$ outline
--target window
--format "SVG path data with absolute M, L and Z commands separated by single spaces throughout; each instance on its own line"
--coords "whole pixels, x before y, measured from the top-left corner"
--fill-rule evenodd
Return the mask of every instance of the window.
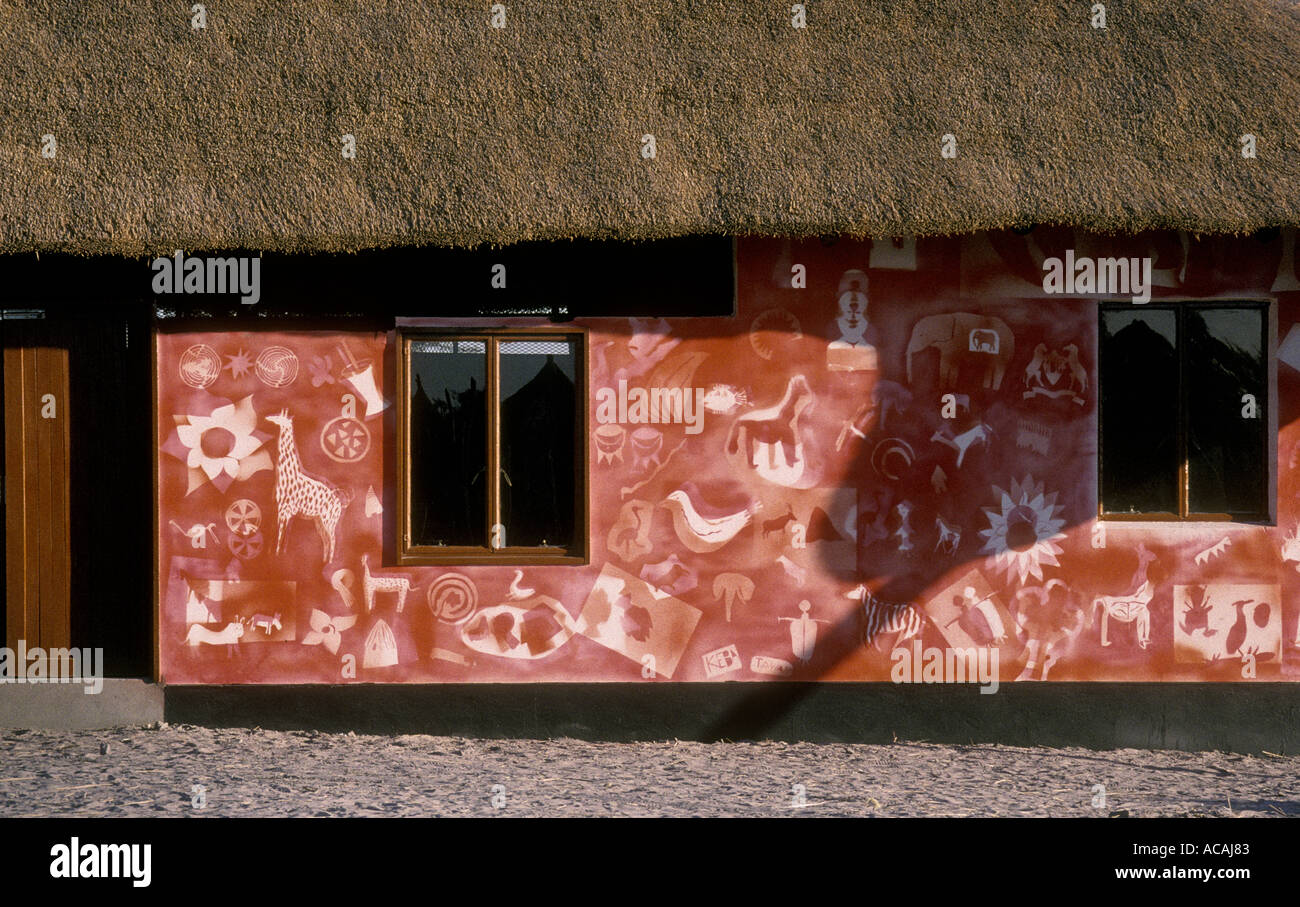
M 1271 459 L 1268 399 L 1268 308 L 1266 304 L 1220 302 L 1101 306 L 1099 344 L 1099 517 L 1269 522 Z
M 407 331 L 401 335 L 398 377 L 402 400 L 398 449 L 399 507 L 399 562 L 407 564 L 459 563 L 567 564 L 587 561 L 585 334 L 577 330 L 551 328 L 449 332 Z

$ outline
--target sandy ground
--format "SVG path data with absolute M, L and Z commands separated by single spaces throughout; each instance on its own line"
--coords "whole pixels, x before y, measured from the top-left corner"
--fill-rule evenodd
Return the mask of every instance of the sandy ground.
M 986 745 L 953 746 L 900 742 L 890 745 L 750 743 L 592 743 L 574 740 L 486 740 L 424 736 L 368 736 L 161 725 L 155 728 L 88 732 L 0 731 L 0 816 L 492 816 L 1077 816 L 1300 816 L 1300 758 L 1163 751 L 1024 748 Z

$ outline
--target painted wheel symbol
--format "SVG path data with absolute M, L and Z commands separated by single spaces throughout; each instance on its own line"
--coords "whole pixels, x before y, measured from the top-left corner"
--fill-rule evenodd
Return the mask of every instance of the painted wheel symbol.
M 247 537 L 257 533 L 260 528 L 262 517 L 259 506 L 253 501 L 246 499 L 241 499 L 232 503 L 228 508 L 225 514 L 226 525 L 234 536 Z
M 326 455 L 337 462 L 352 463 L 360 460 L 367 454 L 370 444 L 370 432 L 363 423 L 353 417 L 341 416 L 326 423 L 320 435 L 321 446 Z
M 242 560 L 250 560 L 256 557 L 261 553 L 263 546 L 263 535 L 259 532 L 255 532 L 251 535 L 243 536 L 232 534 L 228 536 L 228 546 L 233 555 Z

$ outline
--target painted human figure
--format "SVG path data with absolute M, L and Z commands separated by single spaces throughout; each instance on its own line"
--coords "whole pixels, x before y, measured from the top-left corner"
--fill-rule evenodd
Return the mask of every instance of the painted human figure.
M 859 270 L 849 270 L 842 276 L 838 290 L 838 315 L 833 324 L 830 335 L 838 337 L 828 345 L 827 356 L 828 368 L 833 371 L 864 371 L 877 369 L 877 353 L 878 333 L 868 320 L 867 274 Z

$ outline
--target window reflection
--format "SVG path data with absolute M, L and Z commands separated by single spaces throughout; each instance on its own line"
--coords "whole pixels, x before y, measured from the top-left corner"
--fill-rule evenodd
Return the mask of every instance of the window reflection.
M 575 343 L 567 339 L 548 339 L 544 341 L 502 341 L 499 345 L 498 369 L 501 406 L 500 434 L 501 486 L 501 516 L 507 545 L 516 547 L 569 546 L 575 541 L 575 475 L 577 410 L 575 384 L 578 366 Z
M 1101 438 L 1101 499 L 1106 513 L 1179 513 L 1178 477 L 1179 471 L 1178 428 L 1178 361 L 1176 345 L 1176 314 L 1170 310 L 1103 311 L 1099 366 L 1104 379 L 1100 384 L 1102 429 Z
M 442 340 L 412 342 L 409 359 L 413 382 L 410 404 L 410 513 L 411 543 L 418 545 L 449 546 L 481 546 L 485 544 L 487 503 L 486 446 L 486 347 L 484 341 Z

